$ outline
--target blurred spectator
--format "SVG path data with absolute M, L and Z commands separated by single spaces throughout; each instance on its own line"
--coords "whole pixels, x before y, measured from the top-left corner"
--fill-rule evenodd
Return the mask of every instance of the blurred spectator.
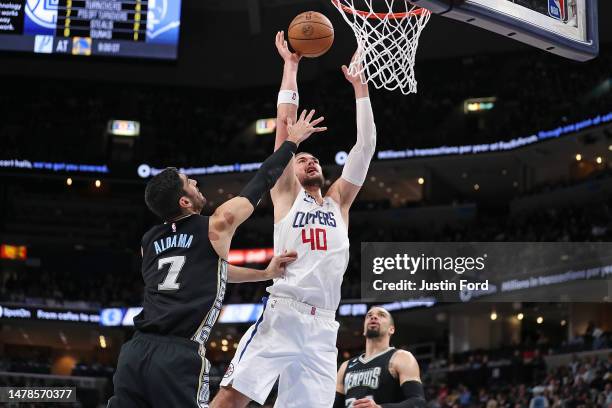
M 549 403 L 547 398 L 546 397 L 542 395 L 544 391 L 544 387 L 539 386 L 534 388 L 532 391 L 534 395 L 531 400 L 529 406 L 529 408 L 547 408 L 549 407 Z

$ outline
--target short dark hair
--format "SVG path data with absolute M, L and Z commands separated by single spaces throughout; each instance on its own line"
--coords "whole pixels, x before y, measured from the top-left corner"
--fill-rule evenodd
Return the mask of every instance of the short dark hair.
M 391 325 L 395 326 L 393 315 L 385 308 L 381 306 L 378 306 L 374 305 L 369 308 L 368 313 L 371 309 L 376 308 L 378 308 L 384 310 L 389 316 L 389 320 L 390 318 Z
M 297 152 L 295 155 L 296 158 L 301 155 L 308 154 L 306 155 L 311 155 L 313 157 L 318 160 L 318 158 L 313 154 L 309 152 L 303 151 L 299 151 L 301 152 Z
M 185 195 L 183 178 L 181 178 L 177 168 L 172 167 L 168 167 L 152 178 L 147 184 L 145 190 L 145 201 L 148 208 L 159 217 L 164 220 L 168 220 L 174 217 L 181 215 L 181 208 L 179 204 L 180 198 Z

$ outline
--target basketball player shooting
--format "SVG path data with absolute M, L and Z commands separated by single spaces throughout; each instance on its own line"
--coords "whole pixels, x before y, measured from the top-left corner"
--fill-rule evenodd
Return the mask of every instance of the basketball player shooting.
M 205 357 L 205 344 L 220 312 L 227 282 L 238 282 L 266 280 L 282 275 L 286 265 L 295 259 L 296 254 L 288 252 L 275 257 L 266 270 L 262 271 L 228 265 L 227 260 L 232 238 L 236 230 L 253 212 L 260 199 L 275 183 L 295 153 L 298 144 L 312 134 L 327 129 L 315 127 L 323 118 L 312 120 L 312 114 L 288 126 L 288 140 L 267 159 L 239 196 L 224 203 L 209 217 L 200 215 L 206 200 L 197 187 L 197 183 L 174 168 L 167 168 L 151 179 L 145 188 L 145 201 L 150 210 L 165 222 L 153 227 L 144 234 L 142 241 L 142 273 L 145 284 L 143 310 L 134 320 L 136 331 L 133 339 L 122 346 L 114 379 L 114 395 L 109 401 L 109 408 L 136 407 L 208 407 L 209 394 L 208 381 L 209 364 Z
M 333 408 L 423 408 L 427 406 L 424 396 L 424 391 L 420 379 L 420 371 L 417 361 L 410 352 L 396 349 L 390 346 L 390 338 L 395 332 L 394 322 L 390 313 L 382 307 L 372 307 L 366 315 L 364 323 L 363 334 L 366 339 L 365 353 L 344 362 L 339 369 L 337 377 L 336 396 Z
M 211 406 L 216 408 L 245 407 L 251 399 L 263 405 L 276 380 L 280 377 L 275 407 L 329 408 L 333 405 L 336 380 L 337 357 L 336 340 L 339 325 L 335 320 L 335 312 L 340 302 L 342 278 L 348 264 L 349 254 L 348 223 L 349 209 L 365 180 L 368 167 L 375 150 L 376 132 L 367 86 L 361 83 L 361 78 L 349 75 L 347 67 L 342 66 L 345 77 L 354 87 L 357 109 L 357 142 L 350 152 L 341 177 L 330 188 L 324 197 L 321 191 L 324 179 L 318 159 L 309 153 L 299 152 L 286 169 L 271 193 L 274 206 L 274 250 L 278 255 L 289 248 L 297 250 L 298 260 L 287 266 L 285 276 L 276 280 L 268 289 L 270 295 L 260 319 L 245 333 Z M 276 149 L 280 148 L 288 135 L 288 129 L 296 120 L 299 100 L 297 82 L 297 74 L 300 56 L 289 51 L 283 32 L 276 35 L 276 46 L 285 63 L 277 108 Z M 304 119 L 311 118 L 312 112 Z

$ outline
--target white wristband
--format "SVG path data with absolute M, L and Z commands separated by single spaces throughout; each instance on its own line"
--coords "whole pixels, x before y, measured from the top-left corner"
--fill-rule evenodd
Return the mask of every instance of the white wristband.
M 281 90 L 278 95 L 277 106 L 281 104 L 293 104 L 297 106 L 299 106 L 299 95 L 297 91 L 289 90 Z

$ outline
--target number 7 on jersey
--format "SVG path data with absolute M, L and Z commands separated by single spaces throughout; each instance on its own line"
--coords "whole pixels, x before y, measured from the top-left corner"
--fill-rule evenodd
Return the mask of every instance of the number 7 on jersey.
M 158 270 L 161 270 L 164 265 L 170 264 L 168 272 L 163 282 L 158 285 L 158 291 L 171 291 L 180 289 L 180 284 L 177 282 L 179 274 L 185 263 L 186 256 L 174 256 L 170 257 L 159 259 L 158 264 Z

